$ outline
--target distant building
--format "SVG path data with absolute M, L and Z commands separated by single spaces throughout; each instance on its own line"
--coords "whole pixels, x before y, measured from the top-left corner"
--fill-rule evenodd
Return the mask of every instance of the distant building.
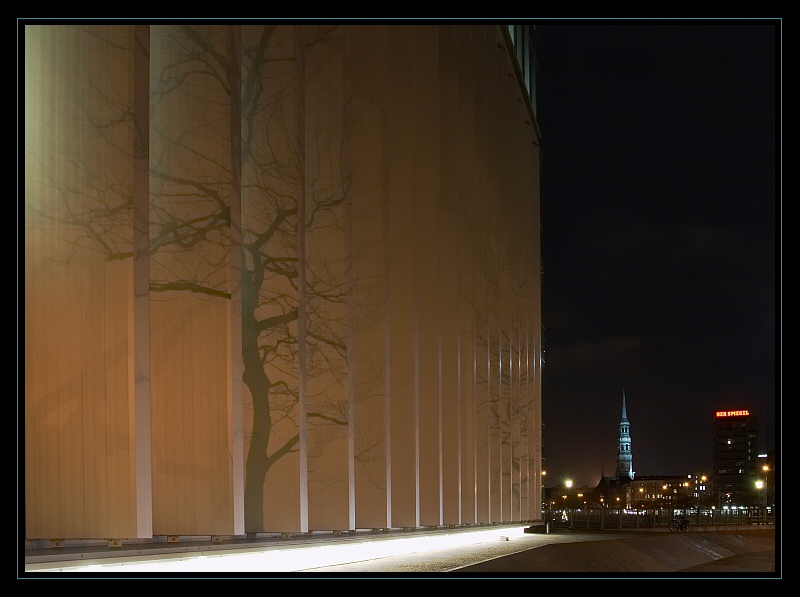
M 626 395 L 623 388 L 622 411 L 619 425 L 618 444 L 618 453 L 615 477 L 607 477 L 602 472 L 600 482 L 588 495 L 588 503 L 596 507 L 629 507 L 632 501 L 631 494 L 631 482 L 635 474 L 632 465 L 632 443 L 630 431 L 630 423 L 627 416 Z
M 578 504 L 591 508 L 602 507 L 642 511 L 666 509 L 687 512 L 730 507 L 745 508 L 774 506 L 777 498 L 775 452 L 758 453 L 758 419 L 746 409 L 715 412 L 713 442 L 713 469 L 711 478 L 700 474 L 656 475 L 633 476 L 630 425 L 627 415 L 626 396 L 623 390 L 622 416 L 619 426 L 617 469 L 614 477 L 605 476 L 603 472 L 597 486 L 580 494 L 585 498 Z M 553 494 L 550 505 L 559 504 L 558 494 Z
M 730 506 L 751 506 L 757 503 L 758 497 L 755 484 L 761 473 L 758 457 L 757 440 L 757 418 L 745 409 L 720 411 L 715 412 L 713 435 L 713 459 L 712 494 L 719 507 Z
M 586 494 L 586 504 L 590 507 L 601 507 L 645 510 L 669 508 L 674 509 L 688 509 L 699 506 L 701 496 L 706 496 L 706 478 L 690 474 L 672 475 L 647 475 L 636 477 L 632 464 L 632 445 L 629 420 L 627 414 L 626 394 L 623 389 L 622 413 L 619 425 L 617 466 L 615 476 L 609 478 L 603 473 L 597 486 Z
M 630 424 L 627 417 L 625 392 L 623 389 L 622 414 L 619 426 L 618 454 L 616 474 L 616 479 L 622 479 L 626 477 L 632 479 L 634 478 L 634 471 L 632 467 L 632 458 L 630 428 Z

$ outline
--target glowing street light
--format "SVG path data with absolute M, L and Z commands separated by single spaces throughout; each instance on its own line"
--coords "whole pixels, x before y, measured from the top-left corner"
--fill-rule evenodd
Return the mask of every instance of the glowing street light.
M 755 483 L 756 488 L 761 494 L 761 498 L 763 502 L 765 510 L 766 510 L 766 481 L 761 480 L 757 480 Z M 763 489 L 763 494 L 762 492 Z
M 563 519 L 569 521 L 570 528 L 572 528 L 573 522 L 573 518 L 570 506 L 569 499 L 570 490 L 573 485 L 573 481 L 569 479 L 565 480 L 566 494 L 564 497 L 565 499 L 565 504 L 563 516 L 567 516 Z
M 540 474 L 541 478 L 540 489 L 541 487 L 542 508 L 545 519 L 546 523 L 548 519 L 548 513 L 549 505 L 547 493 L 545 485 L 546 470 L 542 469 Z
M 758 480 L 754 483 L 757 489 L 761 495 L 761 499 L 763 502 L 765 509 L 767 504 L 766 495 L 766 489 L 767 483 L 763 480 Z

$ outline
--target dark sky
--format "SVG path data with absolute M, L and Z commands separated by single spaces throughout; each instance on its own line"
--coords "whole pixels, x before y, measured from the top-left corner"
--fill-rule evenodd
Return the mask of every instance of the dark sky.
M 776 292 L 776 271 L 780 274 L 781 66 L 780 19 L 758 21 L 537 21 L 539 47 L 538 118 L 543 140 L 542 214 L 544 234 L 545 360 L 543 382 L 544 454 L 548 488 L 572 479 L 578 486 L 597 484 L 602 474 L 615 475 L 618 433 L 624 389 L 631 432 L 633 467 L 636 474 L 711 474 L 714 411 L 747 408 L 758 417 L 763 448 L 776 446 L 776 422 L 780 417 L 779 333 L 780 294 Z

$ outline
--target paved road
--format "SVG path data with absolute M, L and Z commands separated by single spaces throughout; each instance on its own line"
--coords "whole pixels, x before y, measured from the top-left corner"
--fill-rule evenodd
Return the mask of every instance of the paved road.
M 73 577 L 77 564 L 94 564 L 104 573 L 147 574 L 149 562 L 166 563 L 170 571 L 191 570 L 203 574 L 224 571 L 271 575 L 284 571 L 290 576 L 316 577 L 381 576 L 408 578 L 443 574 L 447 577 L 592 577 L 644 575 L 735 577 L 739 575 L 780 579 L 774 527 L 764 527 L 743 527 L 714 531 L 694 529 L 686 533 L 671 533 L 667 530 L 561 530 L 543 534 L 497 529 L 481 535 L 481 542 L 431 550 L 430 543 L 424 542 L 427 550 L 403 555 L 388 555 L 387 544 L 375 536 L 321 540 L 299 539 L 285 543 L 279 540 L 265 542 L 235 541 L 225 545 L 131 546 L 120 551 L 103 548 L 78 553 L 78 548 L 68 548 L 61 552 L 34 550 L 26 556 L 26 571 L 66 572 Z M 319 546 L 336 554 L 328 565 L 310 564 L 308 558 L 301 555 L 302 547 Z M 223 553 L 241 554 L 230 569 L 231 559 L 212 557 Z M 436 538 L 439 532 L 421 534 Z
M 763 531 L 698 532 L 681 534 L 641 531 L 618 532 L 600 531 L 567 531 L 548 534 L 529 534 L 511 539 L 431 552 L 377 559 L 307 570 L 303 572 L 337 575 L 358 574 L 428 575 L 432 573 L 447 573 L 458 576 L 478 577 L 551 576 L 608 576 L 652 574 L 699 576 L 710 575 L 743 575 L 776 579 L 776 554 L 774 528 Z

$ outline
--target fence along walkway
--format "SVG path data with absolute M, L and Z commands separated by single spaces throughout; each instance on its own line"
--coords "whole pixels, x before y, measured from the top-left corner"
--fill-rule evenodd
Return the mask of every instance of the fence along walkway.
M 666 509 L 636 512 L 617 509 L 598 508 L 596 509 L 570 509 L 544 512 L 543 520 L 553 529 L 629 529 L 644 528 L 670 530 L 671 522 L 676 517 L 686 520 L 688 528 L 700 527 L 768 525 L 775 525 L 775 509 L 750 509 L 722 510 L 715 509 L 685 514 Z

